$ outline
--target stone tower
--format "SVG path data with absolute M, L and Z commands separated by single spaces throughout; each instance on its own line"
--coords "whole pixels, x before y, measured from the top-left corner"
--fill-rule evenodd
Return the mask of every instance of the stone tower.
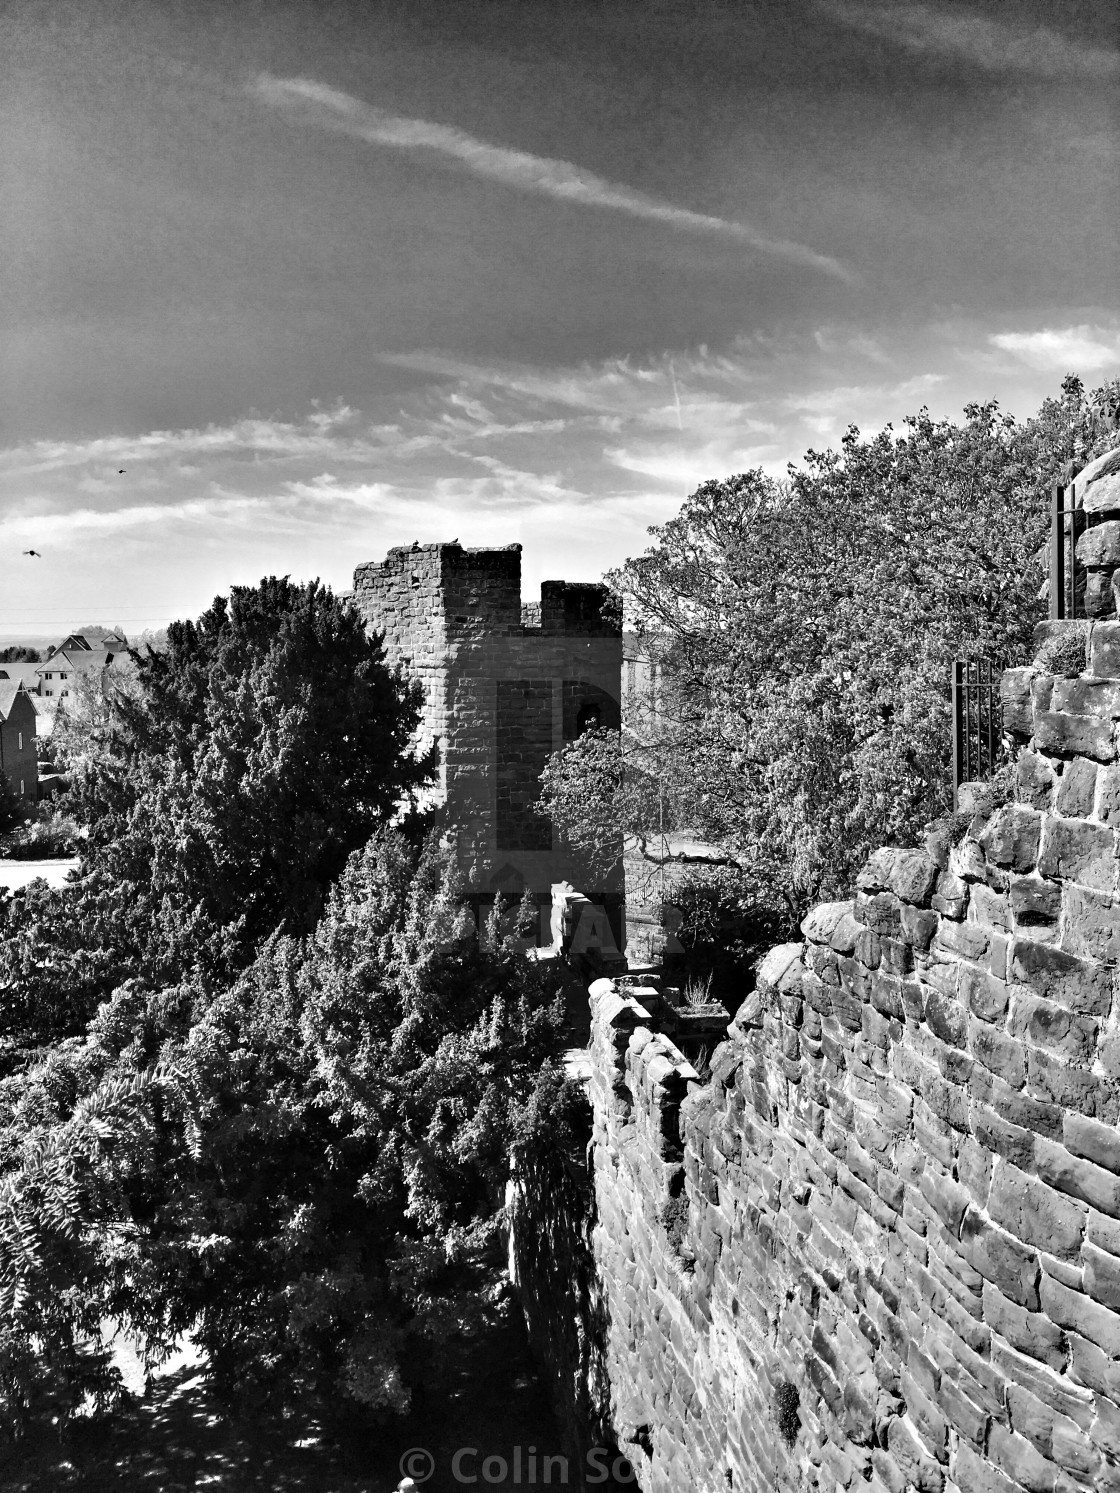
M 563 844 L 548 822 L 534 811 L 547 758 L 591 722 L 618 727 L 622 658 L 621 626 L 605 609 L 605 586 L 544 581 L 539 604 L 521 602 L 521 545 L 470 549 L 453 542 L 393 548 L 383 563 L 370 562 L 356 567 L 353 596 L 369 628 L 384 634 L 387 662 L 421 683 L 426 694 L 418 745 L 440 744 L 437 794 L 457 835 L 459 861 L 472 901 L 483 906 L 498 892 L 514 899 L 527 889 L 543 909 L 551 902 L 551 884 L 566 880 L 607 909 L 617 939 L 621 940 L 621 872 L 607 886 L 596 884 L 586 861 Z

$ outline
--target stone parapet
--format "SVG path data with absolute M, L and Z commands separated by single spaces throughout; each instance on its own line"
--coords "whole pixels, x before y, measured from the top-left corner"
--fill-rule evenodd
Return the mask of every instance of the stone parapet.
M 770 950 L 702 1081 L 663 1034 L 640 991 L 601 982 L 592 988 L 591 1087 L 596 1324 L 602 1336 L 597 1414 L 629 1456 L 645 1493 L 804 1493 L 863 1488 L 878 1493 L 1073 1493 L 1120 1488 L 1120 924 L 1117 844 L 1120 624 L 1084 628 L 1084 652 L 1060 675 L 1036 665 L 1004 676 L 1005 712 L 1021 744 L 1014 800 L 977 811 L 960 835 L 933 834 L 922 848 L 884 848 L 869 859 L 849 899 L 813 909 L 798 941 Z

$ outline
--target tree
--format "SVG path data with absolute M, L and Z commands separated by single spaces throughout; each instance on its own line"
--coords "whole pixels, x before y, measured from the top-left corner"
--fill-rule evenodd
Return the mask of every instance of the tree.
M 0 834 L 5 834 L 19 825 L 25 817 L 23 805 L 4 773 L 0 770 Z
M 110 671 L 61 731 L 73 782 L 70 804 L 88 826 L 77 886 L 11 900 L 4 914 L 6 941 L 0 948 L 0 991 L 4 992 L 4 1022 L 49 1037 L 73 1030 L 129 974 L 163 987 L 194 973 L 219 988 L 251 961 L 260 942 L 278 928 L 303 933 L 315 924 L 328 888 L 355 848 L 395 815 L 433 770 L 434 753 L 418 760 L 408 748 L 419 714 L 418 694 L 387 669 L 380 640 L 368 636 L 358 612 L 320 585 L 271 578 L 218 599 L 200 619 L 171 626 L 165 652 L 131 653 L 133 675 Z
M 34 1156 L 71 1157 L 97 1113 L 99 1168 L 83 1191 L 66 1167 L 54 1187 L 86 1250 L 65 1239 L 52 1285 L 59 1305 L 52 1316 L 40 1267 L 13 1246 L 7 1273 L 23 1286 L 22 1325 L 50 1336 L 53 1363 L 72 1364 L 58 1344 L 108 1310 L 140 1332 L 155 1353 L 186 1329 L 194 1332 L 222 1389 L 250 1403 L 277 1406 L 314 1396 L 342 1413 L 401 1411 L 408 1405 L 411 1364 L 438 1343 L 479 1323 L 503 1268 L 504 1191 L 512 1152 L 549 1123 L 537 1095 L 555 1093 L 562 1015 L 547 970 L 499 935 L 497 915 L 479 938 L 464 911 L 451 854 L 432 838 L 418 851 L 397 831 L 383 830 L 351 857 L 314 932 L 304 937 L 275 933 L 230 991 L 208 996 L 196 983 L 160 990 L 129 981 L 100 1009 L 86 1036 L 0 1088 L 0 1158 L 13 1168 L 0 1188 L 24 1198 L 43 1165 Z M 10 1356 L 25 1399 L 29 1369 L 18 1359 L 18 1335 Z M 110 1177 L 101 1153 L 118 1159 Z
M 1115 441 L 1076 379 L 1022 425 L 989 404 L 967 406 L 963 424 L 933 420 L 926 411 L 867 440 L 850 427 L 838 452 L 810 452 L 785 484 L 758 471 L 702 484 L 670 523 L 650 530 L 655 544 L 610 577 L 657 668 L 658 693 L 653 717 L 594 760 L 580 742 L 552 762 L 542 803 L 568 837 L 585 846 L 602 837 L 606 801 L 615 799 L 614 830 L 620 826 L 656 860 L 659 827 L 650 793 L 613 788 L 631 772 L 658 784 L 657 814 L 667 828 L 686 827 L 719 848 L 724 865 L 739 874 L 744 901 L 782 913 L 791 928 L 815 900 L 844 893 L 871 848 L 882 843 L 912 843 L 950 801 L 949 665 L 954 656 L 976 654 L 1013 663 L 1026 657 L 1041 601 L 1049 487 L 1059 474 Z M 580 792 L 595 806 L 592 815 L 579 810 Z

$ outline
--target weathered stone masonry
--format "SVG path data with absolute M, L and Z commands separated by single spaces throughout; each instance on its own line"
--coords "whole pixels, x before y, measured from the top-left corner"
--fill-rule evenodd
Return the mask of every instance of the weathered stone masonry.
M 879 851 L 864 868 L 854 900 L 817 908 L 802 925 L 805 940 L 770 951 L 704 1082 L 655 1026 L 656 993 L 593 986 L 591 1196 L 596 1318 L 551 1323 L 569 1341 L 568 1374 L 592 1371 L 593 1417 L 628 1450 L 646 1491 L 776 1493 L 865 1488 L 878 1493 L 1052 1493 L 1120 1489 L 1120 929 L 1117 834 L 1120 817 L 1120 623 L 1085 625 L 1086 667 L 1074 678 L 1026 668 L 1003 676 L 1005 720 L 1026 744 L 1019 761 L 1017 801 L 976 816 L 959 844 L 932 837 L 924 849 Z M 780 1434 L 777 1404 L 797 1391 L 792 1440 Z
M 496 549 L 468 549 L 455 542 L 392 549 L 385 561 L 356 568 L 354 599 L 370 627 L 384 632 L 387 661 L 421 682 L 426 696 L 419 745 L 441 744 L 441 767 L 437 793 L 457 831 L 460 863 L 470 892 L 486 898 L 498 890 L 513 896 L 528 888 L 549 908 L 552 884 L 567 880 L 618 909 L 622 881 L 600 888 L 585 862 L 561 844 L 533 807 L 540 794 L 539 776 L 549 756 L 595 714 L 603 725 L 618 725 L 622 654 L 621 627 L 607 612 L 605 587 L 553 581 L 543 583 L 540 602 L 521 605 L 520 544 Z

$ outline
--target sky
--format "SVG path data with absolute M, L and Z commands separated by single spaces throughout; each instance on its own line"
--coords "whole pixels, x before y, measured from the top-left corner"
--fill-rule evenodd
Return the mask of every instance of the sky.
M 1120 10 L 1106 0 L 436 0 L 49 0 L 0 0 L 0 635 L 47 635 L 95 620 L 137 631 L 201 611 L 215 595 L 274 573 L 350 587 L 354 566 L 414 540 L 523 545 L 523 592 L 533 597 L 542 578 L 593 580 L 642 549 L 702 481 L 757 467 L 778 477 L 809 450 L 836 446 L 849 423 L 870 433 L 926 407 L 941 417 L 988 398 L 1025 417 L 1073 371 L 1090 387 L 1120 374 Z

